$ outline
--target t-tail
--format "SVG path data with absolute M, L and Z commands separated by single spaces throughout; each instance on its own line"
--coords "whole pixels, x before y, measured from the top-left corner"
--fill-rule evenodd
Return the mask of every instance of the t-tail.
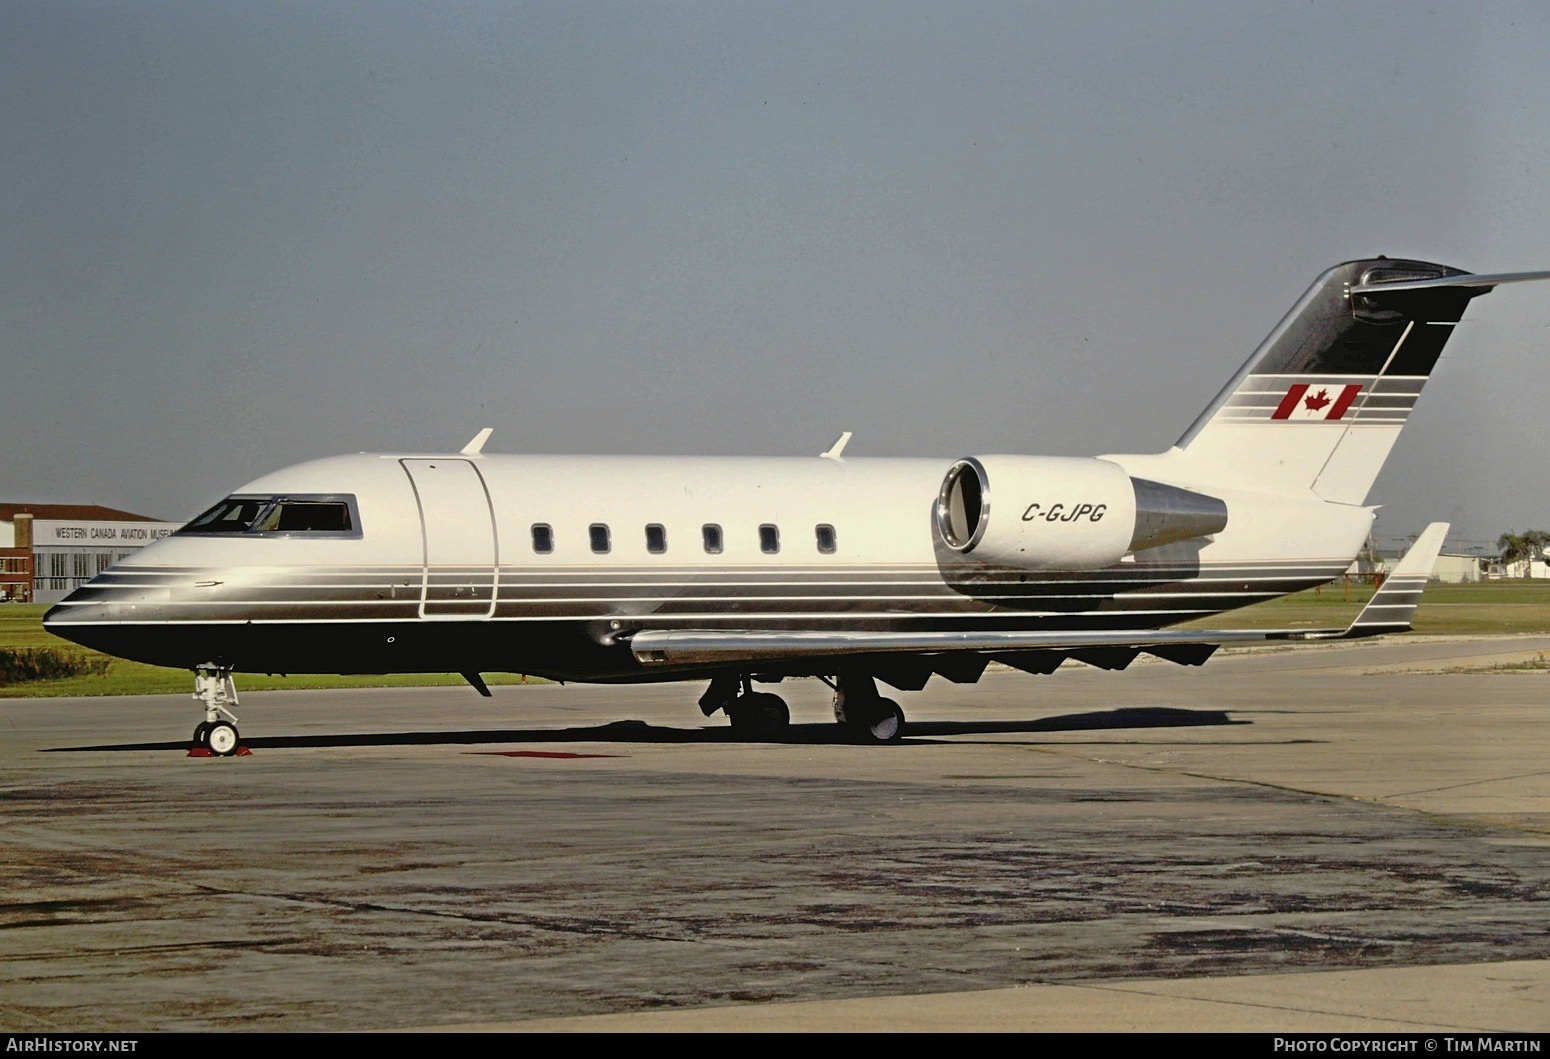
M 1247 487 L 1262 492 L 1314 496 L 1338 504 L 1362 504 L 1470 300 L 1504 283 L 1550 278 L 1550 272 L 1474 275 L 1444 265 L 1379 257 L 1339 264 L 1321 275 L 1163 459 L 1176 480 Z

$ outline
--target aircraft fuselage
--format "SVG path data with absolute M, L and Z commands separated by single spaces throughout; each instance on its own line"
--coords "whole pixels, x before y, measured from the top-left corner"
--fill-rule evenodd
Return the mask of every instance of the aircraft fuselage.
M 707 666 L 641 666 L 626 644 L 636 630 L 1151 630 L 1329 581 L 1347 568 L 1371 526 L 1371 510 L 1304 498 L 1215 491 L 1226 506 L 1226 527 L 1216 533 L 1131 551 L 1125 546 L 1138 531 L 1137 493 L 1119 458 L 985 457 L 1000 478 L 983 505 L 991 532 L 981 549 L 964 554 L 943 536 L 943 484 L 952 460 L 359 454 L 304 463 L 257 479 L 231 494 L 232 515 L 252 518 L 262 505 L 289 500 L 311 513 L 271 515 L 268 525 L 191 527 L 128 558 L 48 613 L 49 628 L 91 647 L 154 664 L 270 672 L 519 672 L 571 680 L 672 679 Z M 798 662 L 768 669 L 827 671 Z M 1021 460 L 1014 476 L 993 461 Z M 1004 537 L 990 561 L 984 550 Z

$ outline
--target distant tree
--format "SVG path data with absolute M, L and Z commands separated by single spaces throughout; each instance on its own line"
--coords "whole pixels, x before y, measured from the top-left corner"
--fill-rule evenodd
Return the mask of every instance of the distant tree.
M 1533 560 L 1544 558 L 1546 548 L 1550 545 L 1550 532 L 1539 530 L 1527 530 L 1517 534 L 1510 533 L 1504 534 L 1499 538 L 1497 544 L 1501 552 L 1501 561 L 1504 566 L 1519 562 L 1525 562 L 1525 576 L 1529 576 L 1529 565 Z

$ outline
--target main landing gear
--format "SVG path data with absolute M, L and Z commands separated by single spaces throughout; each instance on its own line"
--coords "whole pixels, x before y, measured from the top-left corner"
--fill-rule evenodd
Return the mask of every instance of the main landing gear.
M 756 741 L 778 741 L 786 736 L 790 722 L 788 706 L 780 697 L 773 694 L 753 691 L 751 676 L 724 674 L 714 678 L 698 704 L 707 718 L 719 710 L 727 714 L 735 737 Z M 851 739 L 867 743 L 886 743 L 898 741 L 902 736 L 905 724 L 903 711 L 895 701 L 879 696 L 873 677 L 867 674 L 842 672 L 835 681 L 824 680 L 835 689 L 834 716 Z
M 195 687 L 193 697 L 204 704 L 205 718 L 195 729 L 189 756 L 230 756 L 249 753 L 240 743 L 240 737 L 235 723 L 238 719 L 231 709 L 238 703 L 230 668 L 209 664 L 194 669 Z
M 905 725 L 904 713 L 897 702 L 879 695 L 873 678 L 868 674 L 841 671 L 835 683 L 834 715 L 836 719 L 854 739 L 861 742 L 890 743 L 902 738 Z
M 773 694 L 753 691 L 751 678 L 747 676 L 722 675 L 714 678 L 706 692 L 698 702 L 706 717 L 722 709 L 730 720 L 733 734 L 740 738 L 758 741 L 777 741 L 786 735 L 790 720 L 788 707 L 782 698 Z

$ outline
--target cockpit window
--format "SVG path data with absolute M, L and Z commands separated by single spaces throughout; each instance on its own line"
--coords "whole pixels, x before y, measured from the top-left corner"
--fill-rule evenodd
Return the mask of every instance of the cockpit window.
M 271 502 L 271 498 L 253 498 L 231 497 L 222 501 L 193 520 L 178 532 L 204 534 L 244 532 L 254 524 Z
M 279 500 L 271 507 L 256 524 L 254 528 L 260 532 L 349 532 L 352 528 L 349 509 L 342 501 L 315 501 Z
M 219 534 L 335 536 L 360 537 L 354 496 L 303 496 L 229 497 L 202 514 L 177 532 L 181 535 L 200 535 Z

